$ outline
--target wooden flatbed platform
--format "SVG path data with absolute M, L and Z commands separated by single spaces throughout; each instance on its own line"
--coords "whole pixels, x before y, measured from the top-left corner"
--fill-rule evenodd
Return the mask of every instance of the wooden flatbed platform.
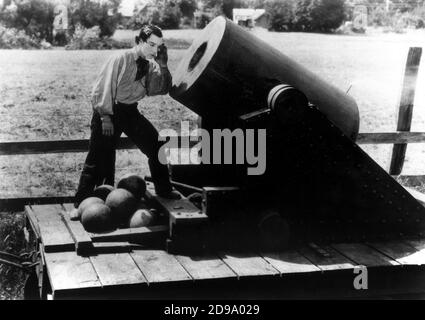
M 79 222 L 69 222 L 63 212 L 70 204 L 26 206 L 28 229 L 32 231 L 41 254 L 41 263 L 38 274 L 41 295 L 45 297 L 49 294 L 55 299 L 88 298 L 192 299 L 206 298 L 233 299 L 245 298 L 249 299 L 312 298 L 372 297 L 413 293 L 425 293 L 425 240 L 408 240 L 373 243 L 339 243 L 325 246 L 313 243 L 281 252 L 238 252 L 234 251 L 206 252 L 201 255 L 173 255 L 160 248 L 154 249 L 125 242 L 104 242 L 104 236 L 86 233 Z M 354 288 L 355 271 L 360 265 L 367 268 L 368 288 L 360 290 Z M 86 246 L 91 248 L 89 254 L 77 253 Z M 135 237 L 144 230 L 134 230 Z

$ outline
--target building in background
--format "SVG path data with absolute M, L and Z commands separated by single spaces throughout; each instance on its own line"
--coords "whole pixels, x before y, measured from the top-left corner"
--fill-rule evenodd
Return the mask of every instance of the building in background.
M 233 11 L 233 22 L 241 26 L 250 28 L 259 27 L 268 28 L 268 17 L 266 13 L 265 9 L 260 9 L 240 8 L 234 8 Z

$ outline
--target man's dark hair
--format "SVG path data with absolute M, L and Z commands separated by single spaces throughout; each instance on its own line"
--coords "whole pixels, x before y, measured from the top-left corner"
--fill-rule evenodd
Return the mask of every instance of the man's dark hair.
M 161 29 L 157 26 L 152 24 L 146 24 L 144 25 L 143 25 L 138 36 L 135 37 L 136 44 L 139 44 L 140 41 L 145 42 L 146 42 L 149 37 L 153 34 L 158 37 L 162 38 L 163 37 Z

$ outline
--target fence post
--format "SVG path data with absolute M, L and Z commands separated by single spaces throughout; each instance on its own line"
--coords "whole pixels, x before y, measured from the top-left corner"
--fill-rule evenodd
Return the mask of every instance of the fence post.
M 410 131 L 411 125 L 416 84 L 417 76 L 422 52 L 422 48 L 418 47 L 411 47 L 409 50 L 404 75 L 399 105 L 399 109 L 397 123 L 397 131 Z M 407 145 L 408 144 L 394 144 L 391 158 L 391 162 L 389 172 L 390 175 L 399 175 L 401 172 L 403 167 Z

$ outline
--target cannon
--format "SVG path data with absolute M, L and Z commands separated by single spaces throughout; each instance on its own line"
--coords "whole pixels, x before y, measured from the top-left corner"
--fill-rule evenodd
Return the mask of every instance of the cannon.
M 217 129 L 266 131 L 266 171 L 259 175 L 248 175 L 246 164 L 208 164 L 172 166 L 172 179 L 177 183 L 202 192 L 201 207 L 204 215 L 208 217 L 207 227 L 180 230 L 174 226 L 175 233 L 171 232 L 171 240 L 188 233 L 200 233 L 203 229 L 205 234 L 200 243 L 223 240 L 225 246 L 240 241 L 246 246 L 250 238 L 252 245 L 285 246 L 292 242 L 317 241 L 378 240 L 409 236 L 421 236 L 425 226 L 425 208 L 377 164 L 355 143 L 359 128 L 359 111 L 354 99 L 339 89 L 331 85 L 304 67 L 229 20 L 219 16 L 208 25 L 187 51 L 174 74 L 170 96 L 201 116 L 200 127 L 212 134 Z

